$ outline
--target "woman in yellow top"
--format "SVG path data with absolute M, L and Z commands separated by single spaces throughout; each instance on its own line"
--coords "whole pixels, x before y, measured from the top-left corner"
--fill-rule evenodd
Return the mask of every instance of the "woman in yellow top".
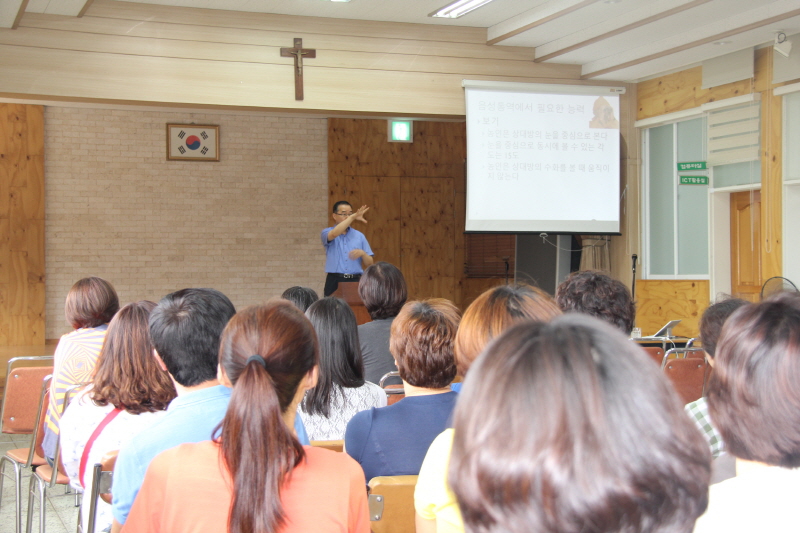
M 698 516 L 706 509 L 711 456 L 702 438 L 683 411 L 679 398 L 656 365 L 621 333 L 594 318 L 575 314 L 556 318 L 548 324 L 530 322 L 515 325 L 495 340 L 472 366 L 456 410 L 448 478 L 463 517 L 463 530 L 470 532 L 605 533 L 640 532 L 659 533 L 691 531 Z

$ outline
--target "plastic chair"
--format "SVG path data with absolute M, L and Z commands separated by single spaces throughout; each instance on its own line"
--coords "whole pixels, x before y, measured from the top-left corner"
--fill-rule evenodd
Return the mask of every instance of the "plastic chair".
M 372 533 L 415 533 L 415 521 L 414 492 L 418 477 L 414 475 L 406 475 L 402 476 L 382 476 L 371 479 L 368 484 L 369 488 L 369 510 Z
M 399 371 L 391 371 L 380 377 L 379 386 L 384 389 L 384 390 L 387 395 L 387 405 L 391 405 L 399 401 L 405 397 L 403 385 L 386 384 L 386 381 L 391 378 L 399 377 Z
M 91 533 L 95 531 L 97 512 L 98 500 L 101 499 L 106 503 L 111 504 L 111 494 L 113 478 L 113 471 L 119 451 L 115 450 L 107 453 L 103 456 L 100 463 L 94 464 L 92 474 L 92 481 L 91 490 L 88 496 L 90 499 L 90 508 L 87 523 L 86 532 Z M 78 522 L 79 526 L 78 530 L 82 531 L 81 525 L 82 519 L 79 512 Z
M 38 501 L 39 505 L 39 533 L 45 533 L 46 490 L 52 488 L 56 485 L 64 485 L 69 491 L 69 479 L 61 462 L 60 451 L 60 437 L 56 440 L 55 456 L 57 460 L 56 469 L 47 464 L 37 467 L 30 477 L 26 526 L 26 533 L 31 533 L 34 502 L 37 491 L 39 495 Z M 44 438 L 44 418 L 36 440 L 35 450 L 38 455 L 45 457 L 42 445 Z M 70 387 L 66 392 L 62 412 L 69 403 L 71 395 L 86 384 L 81 384 Z M 78 502 L 78 497 L 76 493 L 76 506 Z
M 34 412 L 33 409 L 34 405 L 26 406 L 25 411 L 32 411 L 34 415 L 30 442 L 27 448 L 14 449 L 7 451 L 0 461 L 0 501 L 2 501 L 3 484 L 6 464 L 10 464 L 14 467 L 15 505 L 15 531 L 19 533 L 22 527 L 21 518 L 21 498 L 22 472 L 24 468 L 45 465 L 46 461 L 42 456 L 35 454 L 35 444 L 40 432 L 48 404 L 49 394 L 49 386 L 53 375 L 46 375 L 39 383 L 38 403 Z M 29 412 L 23 413 L 21 409 L 24 405 L 20 402 L 16 402 L 16 406 L 12 405 L 9 409 L 8 414 L 10 426 L 14 426 L 17 430 L 22 426 L 28 426 L 27 418 L 30 414 Z M 39 372 L 40 368 L 34 367 L 35 372 L 20 372 L 24 370 L 31 370 L 31 368 L 20 368 L 8 373 L 6 397 L 9 393 L 9 380 L 13 382 L 13 387 L 20 386 L 22 380 L 35 377 Z M 12 431 L 6 431 L 6 424 L 3 424 L 3 433 L 12 433 Z M 52 367 L 44 367 L 44 369 L 52 371 Z M 4 399 L 4 416 L 6 403 Z M 27 383 L 25 392 L 27 396 Z M 15 394 L 12 389 L 11 394 Z
M 703 396 L 706 382 L 711 369 L 705 358 L 705 353 L 703 348 L 677 348 L 669 350 L 665 353 L 662 364 L 662 368 L 685 404 L 696 400 Z

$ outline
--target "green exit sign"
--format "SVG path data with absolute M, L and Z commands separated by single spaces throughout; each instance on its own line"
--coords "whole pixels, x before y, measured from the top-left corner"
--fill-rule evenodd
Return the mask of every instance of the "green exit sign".
M 388 122 L 388 138 L 389 142 L 400 142 L 413 143 L 413 121 L 409 120 L 390 120 Z
M 680 176 L 680 184 L 685 185 L 709 185 L 709 176 Z
M 677 163 L 677 168 L 678 172 L 700 170 L 707 170 L 707 164 L 704 160 L 699 162 L 681 162 Z

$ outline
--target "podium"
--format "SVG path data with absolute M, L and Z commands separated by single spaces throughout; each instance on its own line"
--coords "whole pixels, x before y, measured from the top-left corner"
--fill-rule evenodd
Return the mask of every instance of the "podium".
M 348 304 L 355 314 L 357 326 L 371 321 L 371 318 L 365 306 L 358 293 L 358 282 L 339 282 L 337 290 L 333 292 L 331 296 L 337 297 L 342 299 Z

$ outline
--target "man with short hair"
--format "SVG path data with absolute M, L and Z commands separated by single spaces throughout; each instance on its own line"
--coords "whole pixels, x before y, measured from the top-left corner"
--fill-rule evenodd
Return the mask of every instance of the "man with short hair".
M 364 269 L 373 264 L 373 253 L 363 233 L 350 227 L 355 221 L 367 223 L 363 216 L 369 208 L 364 205 L 354 213 L 351 205 L 346 201 L 337 201 L 333 207 L 332 215 L 335 225 L 321 231 L 321 240 L 326 252 L 326 278 L 324 290 L 324 297 L 330 296 L 338 287 L 339 282 L 358 282 Z
M 146 430 L 134 437 L 120 449 L 114 472 L 114 486 L 112 494 L 113 531 L 119 531 L 125 521 L 142 484 L 150 461 L 164 451 L 184 443 L 193 443 L 212 439 L 212 434 L 225 416 L 232 390 L 218 383 L 218 354 L 221 335 L 230 318 L 235 314 L 235 307 L 225 295 L 215 289 L 189 288 L 172 293 L 164 297 L 150 315 L 149 328 L 155 356 L 163 370 L 169 373 L 177 392 L 177 397 L 170 403 L 164 416 Z M 308 439 L 303 428 L 295 423 L 300 442 L 307 445 Z

